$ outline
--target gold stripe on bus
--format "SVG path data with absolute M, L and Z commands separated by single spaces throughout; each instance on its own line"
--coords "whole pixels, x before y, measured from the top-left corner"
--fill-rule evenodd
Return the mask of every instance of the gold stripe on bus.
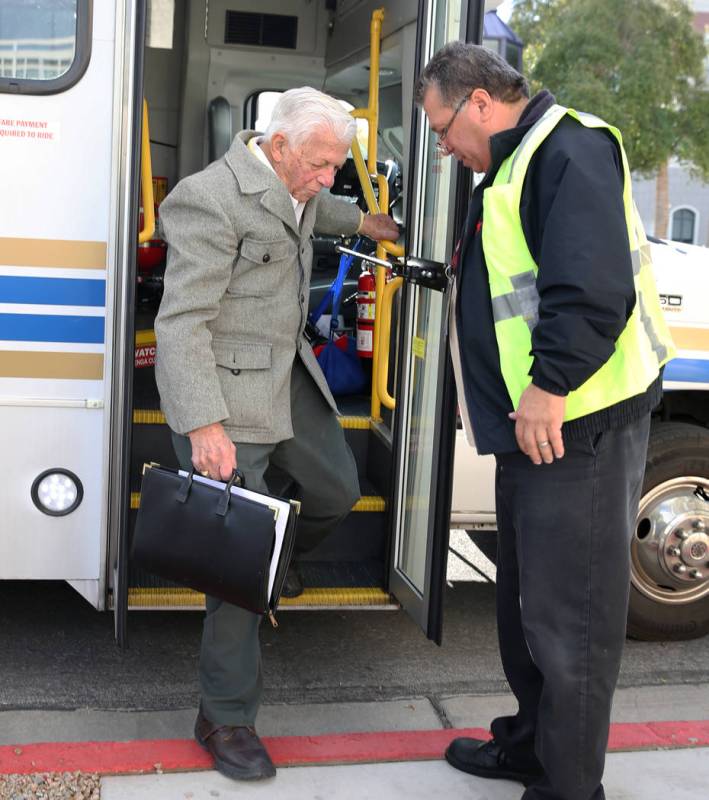
M 292 598 L 280 598 L 279 609 L 331 606 L 340 607 L 344 606 L 369 607 L 396 607 L 396 603 L 390 595 L 381 588 L 373 587 L 363 587 L 337 588 L 306 588 L 300 596 Z M 205 595 L 192 589 L 176 587 L 130 587 L 128 591 L 128 608 L 134 610 L 145 609 L 205 609 Z
M 86 269 L 106 269 L 107 246 L 105 242 L 0 237 L 0 266 Z
M 709 328 L 683 327 L 670 327 L 670 332 L 675 345 L 678 349 L 691 350 L 709 350 Z
M 364 496 L 356 503 L 352 509 L 355 512 L 382 512 L 386 510 L 386 502 L 383 497 L 375 496 Z M 138 509 L 140 505 L 140 492 L 132 492 L 130 499 L 130 508 L 134 510 Z
M 103 380 L 104 355 L 99 353 L 82 353 L 27 351 L 0 351 L 0 378 L 61 379 L 84 380 Z

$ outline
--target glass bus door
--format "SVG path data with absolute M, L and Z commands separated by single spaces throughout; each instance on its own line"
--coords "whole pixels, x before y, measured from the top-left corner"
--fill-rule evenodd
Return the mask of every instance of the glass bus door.
M 447 321 L 450 291 L 442 268 L 437 289 L 421 284 L 413 274 L 406 283 L 402 300 L 402 318 L 396 423 L 394 431 L 394 459 L 393 534 L 389 581 L 390 590 L 431 639 L 441 643 L 442 603 L 447 558 L 455 426 L 455 389 L 447 346 Z M 407 230 L 407 258 L 412 265 L 418 258 L 443 265 L 452 252 L 460 220 L 467 204 L 469 176 L 450 157 L 442 156 L 436 148 L 437 136 L 430 130 L 421 108 L 414 108 L 411 129 Z M 416 76 L 420 73 L 431 56 L 447 42 L 456 39 L 480 40 L 483 3 L 476 0 L 425 0 L 420 5 Z

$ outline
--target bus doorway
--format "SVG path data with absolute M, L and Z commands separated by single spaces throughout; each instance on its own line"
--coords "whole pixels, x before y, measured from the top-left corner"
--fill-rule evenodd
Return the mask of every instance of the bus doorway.
M 349 162 L 334 190 L 364 207 L 392 202 L 392 213 L 406 228 L 398 253 L 442 265 L 435 288 L 415 275 L 392 279 L 381 269 L 377 302 L 379 346 L 365 393 L 339 398 L 342 425 L 356 458 L 363 496 L 343 524 L 298 563 L 306 589 L 300 597 L 282 600 L 280 608 L 397 608 L 403 603 L 431 638 L 440 639 L 440 603 L 446 563 L 455 412 L 445 346 L 447 283 L 442 267 L 453 240 L 462 201 L 455 165 L 439 158 L 421 111 L 412 109 L 411 88 L 420 65 L 448 39 L 464 37 L 481 20 L 477 2 L 402 2 L 380 14 L 376 34 L 371 27 L 375 4 L 331 10 L 326 3 L 274 3 L 273 9 L 242 2 L 187 3 L 175 0 L 170 18 L 149 17 L 144 57 L 144 92 L 150 112 L 150 145 L 156 218 L 161 198 L 178 180 L 221 156 L 239 128 L 263 128 L 274 95 L 292 86 L 313 84 L 359 110 L 368 176 L 355 182 L 356 164 Z M 128 541 L 138 505 L 142 463 L 176 464 L 154 380 L 154 317 L 159 303 L 165 251 L 158 229 L 145 247 L 139 248 L 134 326 L 130 468 L 130 515 L 112 557 L 121 564 L 113 588 L 113 607 L 122 621 L 129 609 L 202 608 L 205 599 L 191 590 L 168 584 L 135 568 L 127 559 Z M 339 258 L 335 239 L 315 238 L 311 309 L 335 274 Z M 295 488 L 274 471 L 266 477 L 272 491 L 287 494 Z M 343 326 L 354 334 L 354 303 L 343 313 Z M 375 252 L 374 243 L 364 243 L 363 252 Z M 358 275 L 351 276 L 349 287 L 354 290 Z

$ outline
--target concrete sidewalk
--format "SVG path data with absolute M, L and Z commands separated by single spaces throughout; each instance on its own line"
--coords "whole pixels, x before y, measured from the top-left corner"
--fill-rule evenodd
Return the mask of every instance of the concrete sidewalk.
M 257 721 L 257 730 L 262 737 L 311 735 L 354 732 L 428 730 L 438 728 L 487 728 L 492 718 L 500 714 L 514 713 L 517 704 L 510 693 L 498 695 L 494 694 L 417 697 L 371 702 L 276 704 L 262 706 Z M 45 742 L 123 741 L 158 739 L 192 739 L 196 708 L 160 712 L 148 711 L 109 711 L 82 709 L 73 711 L 31 710 L 0 711 L 0 746 Z M 686 720 L 709 720 L 709 683 L 635 687 L 616 690 L 613 703 L 612 722 L 621 723 Z
M 459 772 L 441 760 L 425 762 L 375 763 L 352 766 L 293 767 L 280 770 L 276 778 L 259 784 L 237 784 L 212 771 L 207 772 L 102 778 L 101 800 L 213 800 L 217 798 L 239 798 L 243 800 L 400 800 L 429 800 L 436 798 L 478 800 L 519 800 L 524 789 L 512 782 L 484 780 Z M 607 800 L 706 800 L 709 783 L 709 747 L 687 750 L 610 754 L 607 761 L 604 783 Z
M 195 710 L 165 712 L 49 711 L 0 711 L 0 786 L 3 774 L 78 771 L 101 773 L 101 800 L 245 798 L 332 800 L 462 797 L 480 800 L 510 800 L 521 797 L 522 787 L 508 782 L 482 780 L 457 772 L 441 759 L 448 741 L 457 734 L 485 736 L 491 717 L 516 710 L 512 695 L 483 695 L 479 696 L 417 697 L 381 702 L 263 706 L 257 726 L 280 770 L 276 779 L 259 784 L 231 782 L 212 770 L 209 757 L 191 740 Z M 707 800 L 709 782 L 709 683 L 620 689 L 615 696 L 610 748 L 605 779 L 608 800 Z

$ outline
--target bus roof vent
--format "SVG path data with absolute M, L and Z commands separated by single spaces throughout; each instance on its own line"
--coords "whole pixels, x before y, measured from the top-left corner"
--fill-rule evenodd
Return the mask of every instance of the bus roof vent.
M 297 43 L 297 31 L 298 17 L 277 14 L 255 13 L 227 10 L 224 40 L 225 44 L 296 49 Z

